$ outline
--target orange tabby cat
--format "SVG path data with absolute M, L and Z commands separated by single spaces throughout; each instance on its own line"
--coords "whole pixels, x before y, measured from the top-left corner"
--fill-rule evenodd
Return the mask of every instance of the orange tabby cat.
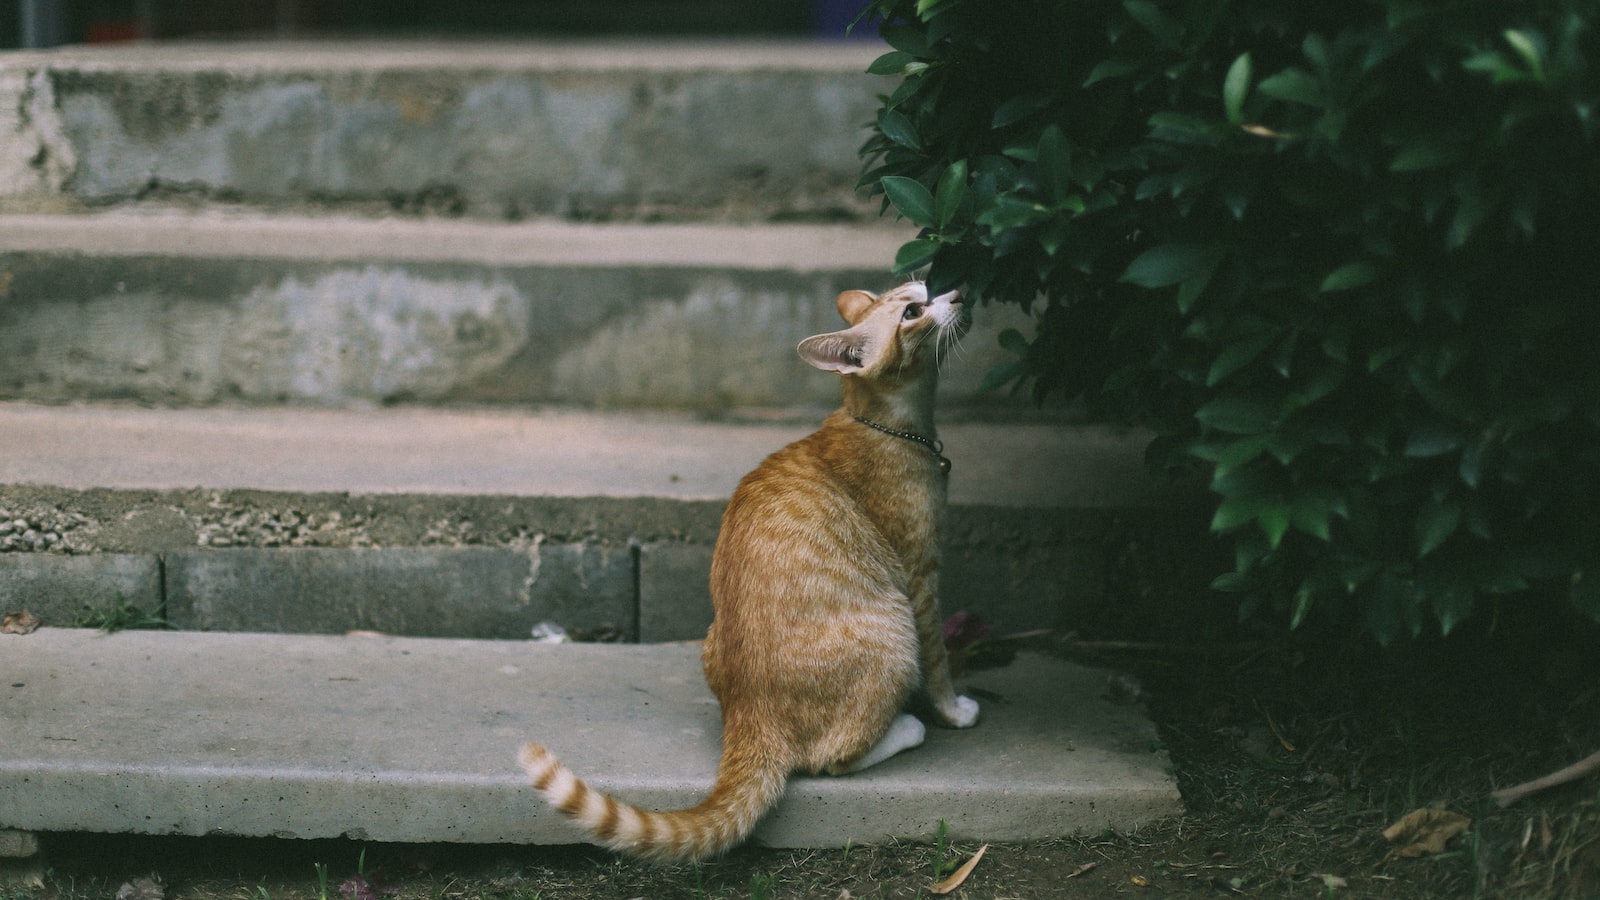
M 710 585 L 715 615 L 702 651 L 705 676 L 722 707 L 723 748 L 715 785 L 699 806 L 672 812 L 647 812 L 590 789 L 538 743 L 525 746 L 520 762 L 546 800 L 612 849 L 656 859 L 695 859 L 717 854 L 742 841 L 782 794 L 788 777 L 794 772 L 844 774 L 860 770 L 924 741 L 923 723 L 901 710 L 920 683 L 943 725 L 968 728 L 978 717 L 978 703 L 955 693 L 948 672 L 937 603 L 938 537 L 948 470 L 932 422 L 938 350 L 964 327 L 961 300 L 955 292 L 929 299 L 924 285 L 912 282 L 879 297 L 861 290 L 842 293 L 835 302 L 849 329 L 803 340 L 798 352 L 811 365 L 843 375 L 843 404 L 815 433 L 771 455 L 742 481 L 726 509 L 713 559 Z

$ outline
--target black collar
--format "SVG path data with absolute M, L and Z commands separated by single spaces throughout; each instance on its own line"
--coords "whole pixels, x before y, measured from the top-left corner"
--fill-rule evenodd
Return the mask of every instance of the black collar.
M 943 446 L 942 441 L 929 438 L 914 432 L 904 431 L 890 428 L 859 416 L 854 416 L 855 421 L 886 434 L 919 444 L 929 451 L 937 459 L 939 467 L 942 473 L 948 474 L 951 468 L 951 461 L 942 454 Z

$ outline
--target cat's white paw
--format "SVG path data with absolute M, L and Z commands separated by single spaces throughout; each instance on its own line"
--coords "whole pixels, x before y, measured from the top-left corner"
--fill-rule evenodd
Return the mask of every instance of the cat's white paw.
M 979 717 L 979 703 L 968 696 L 957 696 L 949 707 L 940 710 L 948 725 L 955 728 L 966 728 L 975 725 Z

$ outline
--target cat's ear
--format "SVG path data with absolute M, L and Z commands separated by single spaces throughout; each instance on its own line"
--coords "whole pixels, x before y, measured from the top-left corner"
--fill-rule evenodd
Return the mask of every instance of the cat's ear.
M 851 325 L 857 324 L 863 315 L 879 298 L 875 295 L 865 290 L 851 290 L 840 293 L 836 299 L 836 308 L 844 320 Z
M 866 334 L 855 329 L 813 336 L 802 341 L 797 349 L 801 358 L 816 368 L 841 374 L 851 374 L 861 371 L 866 350 Z

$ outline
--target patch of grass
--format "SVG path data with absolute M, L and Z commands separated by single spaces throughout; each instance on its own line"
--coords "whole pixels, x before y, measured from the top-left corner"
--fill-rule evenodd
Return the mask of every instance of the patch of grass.
M 317 877 L 318 885 L 317 900 L 329 900 L 328 885 L 328 866 L 324 863 L 318 862 L 313 864 L 314 870 Z
M 158 612 L 148 612 L 120 597 L 99 608 L 85 606 L 73 621 L 73 627 L 97 629 L 109 633 L 125 630 L 169 630 L 173 626 Z

